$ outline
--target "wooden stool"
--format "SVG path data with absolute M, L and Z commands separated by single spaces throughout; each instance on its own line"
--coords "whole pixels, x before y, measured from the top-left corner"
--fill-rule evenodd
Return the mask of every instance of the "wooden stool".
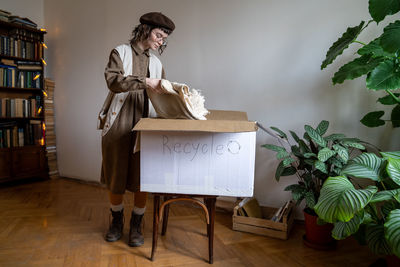
M 161 235 L 165 235 L 167 228 L 169 209 L 169 204 L 173 202 L 180 201 L 188 201 L 193 202 L 201 206 L 205 212 L 207 224 L 207 234 L 209 242 L 209 263 L 212 264 L 213 262 L 213 244 L 214 232 L 215 210 L 216 196 L 194 195 L 173 194 L 165 193 L 154 193 L 153 227 L 153 236 L 152 245 L 151 260 L 153 261 L 157 245 L 158 233 L 158 226 L 161 219 L 162 221 L 162 230 Z M 163 202 L 160 208 L 160 197 L 163 196 Z M 194 198 L 204 198 L 204 203 L 199 200 Z

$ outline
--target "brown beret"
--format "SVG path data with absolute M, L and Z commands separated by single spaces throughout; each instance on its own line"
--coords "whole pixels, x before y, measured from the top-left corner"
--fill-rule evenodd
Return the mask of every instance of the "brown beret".
M 165 28 L 171 31 L 173 31 L 175 29 L 175 25 L 171 19 L 164 15 L 160 12 L 151 12 L 145 14 L 140 17 L 140 23 L 145 24 L 161 27 Z

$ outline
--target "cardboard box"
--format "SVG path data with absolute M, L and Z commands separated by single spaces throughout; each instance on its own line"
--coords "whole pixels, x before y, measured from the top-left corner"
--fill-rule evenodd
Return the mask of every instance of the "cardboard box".
M 281 221 L 277 222 L 271 220 L 271 219 L 278 209 L 277 208 L 267 207 L 261 206 L 263 218 L 256 218 L 250 217 L 240 216 L 238 212 L 239 206 L 234 207 L 233 220 L 233 230 L 246 232 L 261 235 L 280 239 L 287 240 L 293 225 L 294 219 L 294 211 L 293 213 L 294 204 L 295 203 L 291 202 L 288 208 L 283 215 Z
M 206 121 L 194 120 L 179 120 L 144 118 L 140 120 L 133 130 L 140 131 L 141 171 L 141 190 L 146 192 L 190 194 L 224 196 L 249 197 L 253 195 L 256 134 L 257 127 L 255 122 L 249 122 L 246 113 L 234 111 L 211 111 Z

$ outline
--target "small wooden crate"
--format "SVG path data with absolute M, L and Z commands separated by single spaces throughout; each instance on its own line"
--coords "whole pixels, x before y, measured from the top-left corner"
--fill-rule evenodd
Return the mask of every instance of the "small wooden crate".
M 240 216 L 238 213 L 239 206 L 234 207 L 233 220 L 233 230 L 241 231 L 246 232 L 267 236 L 280 239 L 287 240 L 294 221 L 294 211 L 293 213 L 294 204 L 295 203 L 291 202 L 288 208 L 283 215 L 281 222 L 276 222 L 271 220 L 272 217 L 278 209 L 277 208 L 265 207 L 261 206 L 263 218 L 259 218 Z

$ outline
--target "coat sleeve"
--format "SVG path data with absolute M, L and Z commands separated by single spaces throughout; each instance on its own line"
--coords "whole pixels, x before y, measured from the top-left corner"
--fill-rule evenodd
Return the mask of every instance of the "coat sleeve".
M 122 60 L 119 56 L 118 52 L 114 49 L 110 54 L 109 61 L 105 69 L 105 77 L 108 88 L 114 93 L 118 93 L 142 89 L 146 89 L 145 75 L 142 77 L 130 75 L 124 77 L 124 72 Z

